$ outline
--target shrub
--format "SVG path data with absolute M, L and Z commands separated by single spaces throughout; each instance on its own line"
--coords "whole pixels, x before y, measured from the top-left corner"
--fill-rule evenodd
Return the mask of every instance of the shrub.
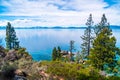
M 35 74 L 31 74 L 31 76 L 28 76 L 27 79 L 30 80 L 38 80 L 42 79 L 42 76 L 37 73 Z
M 107 79 L 109 80 L 120 80 L 120 77 L 114 76 L 112 76 Z
M 16 73 L 14 73 L 17 68 L 15 65 L 11 65 L 7 63 L 8 64 L 5 64 L 3 65 L 1 70 L 2 72 L 3 79 L 8 78 L 6 79 L 12 80 L 10 79 L 14 78 L 15 74 Z
M 45 67 L 45 64 L 46 64 L 47 68 L 46 72 L 51 75 L 54 76 L 56 76 L 64 78 L 66 80 L 105 80 L 106 78 L 98 73 L 100 72 L 94 68 L 90 66 L 88 67 L 89 66 L 86 67 L 80 64 L 72 63 L 67 63 L 59 61 L 53 61 L 49 62 L 45 62 L 45 63 L 43 61 L 41 64 L 44 64 Z

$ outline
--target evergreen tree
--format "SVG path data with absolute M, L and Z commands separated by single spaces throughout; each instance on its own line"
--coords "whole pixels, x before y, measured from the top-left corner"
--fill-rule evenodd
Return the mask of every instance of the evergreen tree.
M 62 56 L 61 53 L 61 49 L 58 45 L 57 52 L 57 56 L 59 60 L 60 60 Z
M 75 50 L 74 43 L 76 41 L 71 40 L 70 43 L 70 49 L 69 47 L 70 55 L 70 61 L 74 61 L 73 56 L 73 51 Z
M 71 40 L 70 43 L 70 48 L 69 48 L 71 55 L 74 49 L 75 51 L 74 42 L 76 41 Z
M 108 28 L 109 30 L 110 27 L 108 21 L 107 23 L 107 19 L 104 13 L 99 24 L 96 25 L 94 29 L 95 34 L 98 35 L 104 28 Z
M 8 21 L 8 23 L 6 27 L 6 47 L 7 49 L 11 49 L 11 38 L 10 33 L 11 25 Z
M 61 52 L 61 49 L 59 45 L 58 48 L 58 52 Z
M 53 61 L 56 60 L 57 56 L 56 53 L 57 55 L 57 51 L 55 46 L 52 52 L 52 59 Z
M 107 17 L 106 19 L 105 15 L 104 13 L 101 19 L 101 22 L 95 26 L 94 30 L 96 34 L 96 38 L 93 43 L 93 48 L 91 49 L 91 53 L 89 57 L 91 62 L 92 62 L 92 65 L 99 69 L 104 70 L 106 65 L 108 67 L 112 70 L 113 70 L 117 63 L 116 59 L 114 58 L 116 58 L 116 54 L 120 55 L 119 54 L 120 52 L 119 48 L 117 48 L 115 44 L 116 44 L 116 40 L 114 36 L 112 36 L 112 29 L 111 31 L 110 26 L 108 22 L 107 21 Z
M 116 44 L 116 40 L 115 37 L 112 36 L 112 30 L 108 29 L 109 28 L 104 28 L 97 36 L 93 43 L 93 48 L 91 50 L 90 56 L 89 57 L 92 64 L 94 66 L 99 69 L 104 70 L 104 65 L 108 65 L 108 66 L 113 63 L 116 55 L 116 53 L 118 49 L 115 44 Z
M 7 49 L 15 49 L 19 48 L 19 42 L 17 36 L 16 38 L 16 33 L 14 29 L 14 26 L 13 28 L 9 22 L 8 21 L 6 28 L 6 45 Z
M 61 53 L 61 48 L 58 46 L 57 50 L 55 46 L 52 52 L 52 58 L 53 62 L 55 60 L 60 60 L 61 59 L 61 55 L 60 51 Z
M 85 31 L 84 30 L 84 35 L 81 37 L 83 41 L 83 43 L 81 45 L 82 51 L 81 51 L 83 55 L 84 53 L 84 57 L 87 57 L 89 55 L 92 41 L 93 41 L 92 30 L 93 25 L 92 14 L 90 14 L 89 18 L 88 18 L 86 23 L 87 27 Z

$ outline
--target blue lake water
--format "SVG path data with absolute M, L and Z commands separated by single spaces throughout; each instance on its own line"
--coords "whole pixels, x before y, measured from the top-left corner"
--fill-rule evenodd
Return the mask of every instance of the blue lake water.
M 84 29 L 15 29 L 16 31 L 17 36 L 20 42 L 20 46 L 25 47 L 30 54 L 31 56 L 32 54 L 33 59 L 36 60 L 50 60 L 51 58 L 52 49 L 55 47 L 60 46 L 62 50 L 69 50 L 69 44 L 70 40 L 74 40 L 75 42 L 76 53 L 78 51 L 80 51 L 80 45 L 82 42 L 81 38 L 79 37 L 82 36 L 84 33 Z M 117 40 L 117 44 L 116 44 L 119 48 L 120 46 L 120 29 L 112 29 L 113 33 L 113 34 L 116 38 Z M 0 36 L 3 40 L 3 44 L 5 47 L 5 40 L 4 42 L 5 36 L 5 29 L 1 29 L 0 32 Z

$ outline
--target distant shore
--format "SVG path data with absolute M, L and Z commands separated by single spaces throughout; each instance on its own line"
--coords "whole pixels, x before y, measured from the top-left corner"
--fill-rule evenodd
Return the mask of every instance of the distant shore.
M 15 27 L 15 29 L 86 29 L 86 27 L 62 27 L 58 26 L 54 27 L 46 27 L 36 26 L 34 27 Z M 120 26 L 111 25 L 110 28 L 113 29 L 120 29 Z M 0 26 L 0 29 L 6 29 L 6 27 L 4 26 Z

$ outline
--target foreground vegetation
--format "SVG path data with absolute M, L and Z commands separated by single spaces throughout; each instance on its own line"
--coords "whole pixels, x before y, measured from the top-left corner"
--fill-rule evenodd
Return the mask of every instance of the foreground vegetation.
M 32 60 L 29 55 L 27 56 L 22 56 L 21 58 L 10 61 L 11 60 L 6 60 L 2 66 L 0 68 L 0 79 L 5 80 L 17 80 L 21 79 L 26 80 L 43 80 L 41 79 L 46 80 L 119 80 L 120 78 L 120 77 L 114 76 L 108 76 L 105 72 L 95 68 L 95 67 L 92 66 L 88 64 L 90 62 L 86 62 L 83 64 L 79 63 L 79 64 L 74 62 L 70 62 L 56 61 L 58 60 L 54 61 L 48 61 L 36 62 L 32 61 Z M 25 55 L 27 54 L 25 53 L 20 53 Z M 2 64 L 3 61 L 4 57 L 1 61 Z
M 106 76 L 108 75 L 103 72 L 105 71 L 101 71 L 92 66 L 85 64 L 79 64 L 66 62 L 56 61 L 52 61 L 48 62 L 47 61 L 39 63 L 42 64 L 40 65 L 46 68 L 45 71 L 47 73 L 54 79 L 52 80 L 61 80 L 59 79 L 68 80 L 119 80 L 120 78 L 120 77 L 112 76 Z

